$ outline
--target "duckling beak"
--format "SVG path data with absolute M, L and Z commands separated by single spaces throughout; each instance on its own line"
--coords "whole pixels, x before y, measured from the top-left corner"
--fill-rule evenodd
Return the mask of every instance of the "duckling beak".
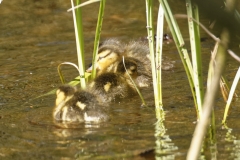
M 92 71 L 92 66 L 90 66 L 86 71 L 87 73 L 91 73 Z
M 92 66 L 90 66 L 86 71 L 87 73 L 91 73 L 92 71 Z M 97 72 L 99 69 L 97 65 L 96 68 Z

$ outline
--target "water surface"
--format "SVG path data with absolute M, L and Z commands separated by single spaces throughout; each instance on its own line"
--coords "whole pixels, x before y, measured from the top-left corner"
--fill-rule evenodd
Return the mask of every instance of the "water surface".
M 160 159 L 185 159 L 191 140 L 196 122 L 196 114 L 191 93 L 183 67 L 174 44 L 164 45 L 164 54 L 176 63 L 173 70 L 163 72 L 163 95 L 165 115 L 165 120 L 162 125 L 167 131 L 160 130 L 161 138 L 157 139 L 154 135 L 158 130 L 155 124 L 156 120 L 154 110 L 152 89 L 146 89 L 143 93 L 150 108 L 142 108 L 140 100 L 137 96 L 121 102 L 112 103 L 110 109 L 111 122 L 97 124 L 74 124 L 66 126 L 60 126 L 53 123 L 51 114 L 54 105 L 55 95 L 33 99 L 59 86 L 60 82 L 57 72 L 57 65 L 66 61 L 77 63 L 72 14 L 65 11 L 70 7 L 70 2 L 61 0 L 46 2 L 39 0 L 30 0 L 8 1 L 4 0 L 0 6 L 0 16 L 1 20 L 0 31 L 0 109 L 0 159 L 124 159 L 155 159 L 155 155 Z M 144 1 L 120 1 L 112 0 L 107 2 L 102 33 L 102 39 L 116 37 L 126 42 L 135 39 L 146 36 L 145 7 Z M 202 159 L 209 159 L 216 154 L 219 159 L 239 159 L 239 137 L 240 133 L 239 122 L 239 101 L 234 102 L 228 120 L 229 130 L 222 129 L 221 120 L 224 110 L 224 103 L 219 93 L 215 108 L 216 114 L 216 134 L 217 142 L 215 146 L 205 143 L 205 151 L 202 155 Z M 98 2 L 83 8 L 86 63 L 90 63 L 91 59 L 98 9 Z M 203 72 L 206 76 L 210 53 L 215 43 L 210 39 L 202 42 L 203 62 Z M 239 64 L 229 57 L 226 69 L 226 75 L 231 82 Z M 63 72 L 68 81 L 77 76 L 77 71 L 71 67 L 65 66 Z M 174 13 L 186 13 L 184 4 L 174 1 L 173 9 Z M 178 20 L 185 39 L 188 39 L 188 32 L 186 28 L 186 20 Z M 158 146 L 156 155 L 153 150 Z M 203 18 L 203 24 L 209 20 Z M 240 48 L 234 48 L 238 53 Z M 205 32 L 201 35 L 206 37 Z M 165 30 L 169 32 L 166 25 Z

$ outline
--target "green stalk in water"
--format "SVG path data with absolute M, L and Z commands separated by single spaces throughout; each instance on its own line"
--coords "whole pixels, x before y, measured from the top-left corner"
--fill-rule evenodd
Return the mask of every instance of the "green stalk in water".
M 82 19 L 81 10 L 82 9 L 78 8 L 75 15 L 75 10 L 72 10 L 73 16 L 74 25 L 76 40 L 77 51 L 78 61 L 78 65 L 80 73 L 80 80 L 81 88 L 86 88 L 85 74 L 85 70 L 84 47 L 83 38 L 82 23 Z M 72 9 L 74 7 L 73 0 L 71 0 Z M 80 0 L 77 0 L 77 3 L 80 3 Z
M 194 100 L 195 105 L 198 118 L 200 118 L 200 112 L 198 108 L 198 104 L 196 99 L 196 95 L 194 87 L 193 74 L 193 68 L 184 42 L 182 35 L 180 31 L 177 23 L 174 17 L 168 4 L 167 0 L 159 0 L 159 1 L 162 5 L 164 10 L 165 16 L 167 22 L 171 32 L 177 48 L 181 59 L 187 75 L 190 86 Z
M 201 52 L 200 47 L 201 49 L 200 38 L 199 26 L 198 24 L 193 22 L 191 18 L 191 17 L 195 19 L 197 21 L 199 21 L 199 16 L 198 9 L 197 5 L 192 4 L 191 0 L 186 0 L 187 13 L 189 18 L 188 17 L 188 22 L 191 48 L 192 61 L 193 71 L 193 77 L 195 92 L 196 100 L 199 113 L 199 117 L 201 115 L 202 109 L 203 98 L 204 92 L 203 86 L 202 67 Z
M 222 121 L 223 125 L 226 121 L 226 120 L 230 106 L 231 103 L 234 95 L 235 90 L 237 86 L 238 81 L 239 83 L 240 77 L 240 67 L 239 67 L 235 77 L 231 88 L 230 91 L 227 102 L 225 109 L 224 116 Z
M 98 18 L 98 20 L 96 30 L 95 36 L 94 47 L 93 53 L 92 64 L 92 74 L 91 78 L 94 79 L 96 76 L 96 61 L 97 63 L 96 55 L 98 54 L 98 50 L 100 38 L 101 31 L 103 19 L 104 14 L 105 4 L 106 0 L 101 0 L 100 3 Z
M 156 65 L 156 63 L 154 51 L 154 36 L 153 19 L 153 5 L 152 0 L 146 0 L 146 8 L 147 28 L 148 38 L 150 53 L 151 64 L 152 72 L 153 85 L 154 93 L 155 105 L 156 113 L 156 117 L 159 119 L 161 119 L 161 115 L 163 110 L 162 107 L 162 103 L 160 102 L 159 95 L 157 80 Z
M 156 40 L 156 63 L 157 71 L 156 69 L 157 83 L 157 88 L 159 104 L 159 108 L 157 108 L 158 112 L 161 110 L 163 110 L 162 93 L 162 69 L 161 71 L 162 65 L 162 50 L 163 36 L 164 18 L 164 11 L 161 4 L 159 5 L 158 18 L 157 23 Z

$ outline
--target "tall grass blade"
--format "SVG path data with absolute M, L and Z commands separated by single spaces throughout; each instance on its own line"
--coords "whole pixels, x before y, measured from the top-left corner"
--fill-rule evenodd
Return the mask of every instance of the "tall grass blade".
M 94 79 L 96 76 L 96 63 L 97 61 L 96 56 L 98 53 L 98 49 L 99 45 L 100 37 L 102 26 L 103 19 L 105 7 L 105 4 L 106 0 L 101 0 L 100 3 L 98 18 L 98 20 L 96 30 L 94 44 L 93 56 L 92 61 L 92 74 L 91 78 Z
M 199 112 L 200 114 L 202 111 L 203 93 L 204 89 L 203 88 L 202 66 L 201 67 L 202 62 L 201 57 L 201 52 L 200 47 L 201 49 L 200 39 L 200 35 L 199 28 L 198 24 L 193 22 L 191 19 L 192 16 L 195 20 L 199 21 L 199 18 L 198 9 L 197 5 L 192 4 L 191 0 L 186 0 L 187 13 L 189 18 L 188 19 L 189 30 L 191 49 L 192 60 L 193 72 L 193 78 L 195 91 L 197 104 Z
M 224 100 L 226 103 L 229 95 L 229 93 L 230 90 L 228 82 L 224 76 L 222 76 L 220 80 L 220 89 Z
M 200 117 L 200 113 L 198 108 L 198 104 L 196 99 L 196 95 L 194 87 L 193 74 L 193 70 L 191 62 L 186 48 L 184 45 L 183 37 L 182 36 L 177 23 L 174 17 L 173 16 L 169 6 L 167 0 L 159 0 L 159 1 L 162 5 L 164 10 L 165 16 L 167 22 L 171 32 L 177 48 L 182 62 L 188 78 L 191 90 L 193 96 L 197 114 L 198 118 Z
M 211 156 L 211 160 L 217 160 L 217 147 L 216 132 L 216 126 L 215 119 L 215 115 L 214 111 L 212 111 L 211 118 L 211 124 L 209 129 L 210 141 L 210 146 L 211 144 L 210 150 Z
M 146 0 L 146 10 L 147 28 L 148 38 L 150 53 L 151 64 L 152 72 L 153 85 L 154 93 L 155 107 L 156 113 L 156 117 L 159 119 L 161 119 L 161 115 L 163 111 L 162 106 L 162 104 L 159 99 L 160 96 L 159 95 L 157 83 L 156 65 L 156 63 L 154 51 L 154 36 L 153 19 L 153 4 L 152 0 Z
M 82 88 L 86 88 L 85 73 L 85 66 L 84 57 L 83 42 L 82 25 L 81 13 L 80 8 L 79 8 L 77 12 L 78 14 L 76 18 L 75 10 L 72 11 L 73 15 L 74 27 L 75 31 L 76 43 L 77 49 L 78 63 L 80 79 L 80 83 Z M 71 0 L 72 9 L 74 7 L 73 0 Z
M 63 85 L 64 83 L 65 85 L 65 80 L 62 73 L 61 68 L 62 65 L 70 65 L 74 67 L 78 70 L 79 73 L 80 71 L 77 65 L 73 63 L 69 62 L 64 62 L 58 65 L 58 72 L 60 79 Z
M 162 65 L 162 52 L 163 36 L 164 18 L 164 11 L 161 4 L 159 5 L 158 18 L 157 22 L 156 39 L 156 63 L 157 71 L 156 69 L 157 79 L 157 88 L 159 104 L 160 104 L 159 108 L 156 109 L 158 110 L 162 110 L 163 109 L 162 94 L 162 69 L 161 71 Z M 156 111 L 158 112 L 160 111 Z
M 240 67 L 239 67 L 235 77 L 231 88 L 230 91 L 227 102 L 225 109 L 224 116 L 222 122 L 223 123 L 227 122 L 226 121 L 226 120 L 230 106 L 230 105 L 232 101 L 232 99 L 234 95 L 235 90 L 237 86 L 238 81 L 239 83 L 240 77 Z

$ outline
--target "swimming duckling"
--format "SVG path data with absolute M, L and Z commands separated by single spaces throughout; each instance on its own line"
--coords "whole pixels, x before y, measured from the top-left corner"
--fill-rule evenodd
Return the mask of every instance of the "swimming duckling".
M 139 42 L 140 43 L 133 41 L 128 44 L 124 44 L 119 41 L 115 39 L 110 39 L 106 41 L 105 41 L 100 45 L 99 52 L 97 56 L 97 65 L 96 63 L 97 71 L 97 75 L 99 75 L 106 72 L 113 72 L 122 74 L 124 73 L 125 78 L 129 79 L 129 78 L 126 74 L 125 68 L 124 68 L 122 59 L 124 55 L 125 63 L 126 67 L 129 73 L 130 72 L 135 68 L 134 72 L 131 75 L 133 79 L 136 79 L 137 86 L 142 87 L 150 86 L 151 82 L 151 64 L 149 58 L 149 51 L 147 43 Z M 91 67 L 86 71 L 91 72 Z M 136 69 L 137 66 L 137 71 Z
M 98 122 L 105 121 L 109 118 L 108 117 L 106 113 L 104 113 L 104 108 L 99 105 L 97 100 L 95 96 L 92 94 L 86 91 L 76 91 L 76 89 L 68 85 L 64 85 L 59 88 L 56 93 L 57 95 L 56 101 L 56 105 L 53 111 L 53 116 L 54 120 L 58 121 L 71 122 Z
M 104 73 L 95 78 L 93 82 L 90 83 L 89 87 L 89 91 L 95 95 L 96 95 L 99 101 L 103 103 L 107 103 L 115 100 L 119 98 L 123 98 L 131 95 L 135 92 L 134 88 L 131 87 L 127 82 L 125 77 L 120 74 L 111 72 L 106 72 L 108 73 Z

